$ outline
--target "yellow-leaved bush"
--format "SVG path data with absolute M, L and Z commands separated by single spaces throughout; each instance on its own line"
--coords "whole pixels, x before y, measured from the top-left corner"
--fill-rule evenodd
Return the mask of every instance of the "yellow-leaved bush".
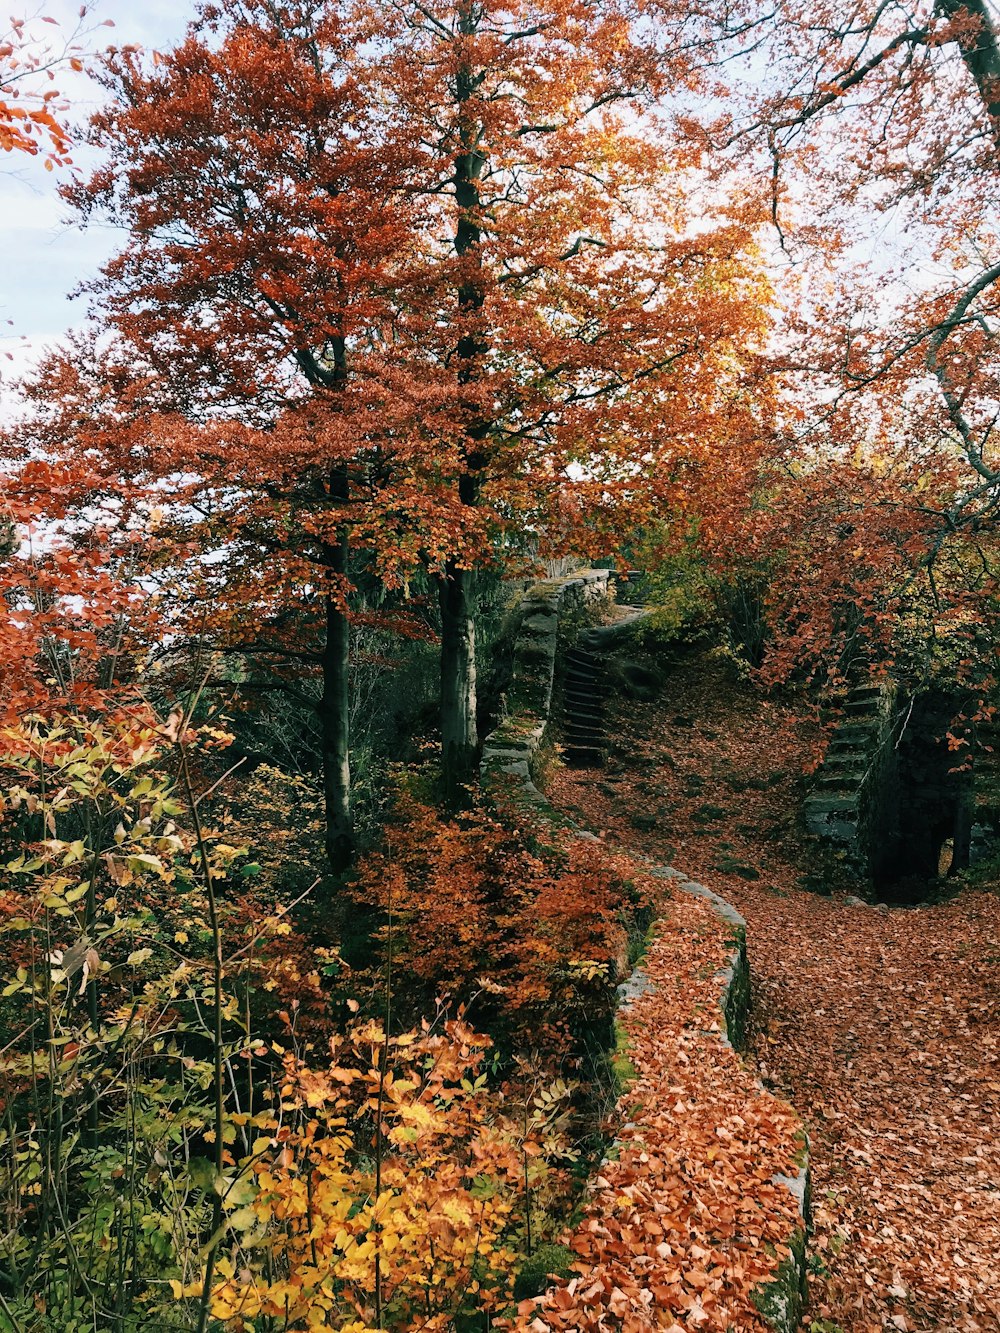
M 290 925 L 287 907 L 250 888 L 259 867 L 225 833 L 225 811 L 176 795 L 169 769 L 193 752 L 203 764 L 212 737 L 137 712 L 99 719 L 30 717 L 0 732 L 0 936 L 9 963 L 0 988 L 0 1250 L 4 1255 L 0 1324 L 39 1333 L 82 1333 L 111 1325 L 123 1333 L 155 1328 L 263 1333 L 384 1328 L 403 1333 L 476 1325 L 513 1305 L 513 1281 L 526 1259 L 561 1231 L 580 1153 L 580 1089 L 535 1049 L 507 1056 L 442 1002 L 409 1031 L 412 975 L 401 969 L 371 991 L 365 1016 L 357 999 L 326 1000 L 311 964 L 335 952 L 319 945 L 313 957 Z M 574 964 L 607 985 L 603 962 Z M 272 1008 L 295 985 L 287 1011 Z
M 522 1191 L 525 1146 L 513 1124 L 500 1115 L 481 1069 L 490 1042 L 460 1019 L 442 1019 L 415 1032 L 387 1037 L 382 1025 L 370 1022 L 331 1042 L 331 1060 L 324 1068 L 309 1067 L 296 1055 L 287 1053 L 279 1106 L 254 1120 L 259 1137 L 248 1169 L 254 1182 L 253 1198 L 230 1214 L 231 1249 L 212 1294 L 211 1313 L 227 1327 L 252 1330 L 260 1317 L 281 1319 L 288 1330 L 332 1327 L 359 1331 L 376 1327 L 444 1329 L 462 1312 L 494 1310 L 508 1303 L 515 1252 L 508 1243 Z

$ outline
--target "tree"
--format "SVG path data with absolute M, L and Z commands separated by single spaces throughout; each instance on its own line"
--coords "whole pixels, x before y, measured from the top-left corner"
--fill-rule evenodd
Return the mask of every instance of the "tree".
M 10 18 L 8 31 L 0 36 L 0 151 L 8 153 L 19 152 L 34 156 L 43 153 L 47 169 L 68 163 L 70 138 L 67 128 L 58 115 L 66 109 L 53 83 L 56 68 L 67 67 L 78 72 L 84 68 L 82 40 L 88 5 L 82 5 L 74 28 L 62 42 L 50 44 L 40 40 L 28 30 L 28 20 L 17 17 Z M 56 19 L 46 16 L 39 21 L 59 28 Z M 108 20 L 100 26 L 113 26 Z
M 385 454 L 376 441 L 362 460 L 358 418 L 372 411 L 371 388 L 382 363 L 376 344 L 391 313 L 380 290 L 400 287 L 387 273 L 407 256 L 411 208 L 395 186 L 415 149 L 352 76 L 353 41 L 364 43 L 371 31 L 344 27 L 330 7 L 229 4 L 224 14 L 208 5 L 180 48 L 145 65 L 134 50 L 111 53 L 104 78 L 114 100 L 92 123 L 92 139 L 112 152 L 106 166 L 68 192 L 86 216 L 100 207 L 129 231 L 130 241 L 97 285 L 102 324 L 118 329 L 116 346 L 56 357 L 32 392 L 51 409 L 45 432 L 53 453 L 103 457 L 107 491 L 129 494 L 132 507 L 159 514 L 160 580 L 174 594 L 171 618 L 184 633 L 230 652 L 291 659 L 320 670 L 323 688 L 318 702 L 330 859 L 340 870 L 353 852 L 348 751 L 348 543 L 359 486 L 377 487 Z M 270 633 L 292 603 L 304 610 L 278 643 Z M 348 345 L 373 347 L 372 356 L 348 376 Z
M 763 15 L 748 7 L 715 11 L 732 59 L 753 60 L 753 76 L 740 91 L 741 112 L 714 128 L 717 143 L 760 145 L 762 178 L 786 264 L 785 319 L 775 367 L 782 380 L 782 503 L 803 520 L 797 543 L 812 529 L 815 566 L 826 568 L 831 596 L 856 600 L 867 638 L 886 643 L 911 612 L 918 591 L 943 623 L 967 618 L 972 596 L 987 615 L 996 579 L 989 572 L 974 593 L 959 568 L 991 557 L 978 538 L 998 514 L 996 295 L 1000 272 L 1000 243 L 992 207 L 1000 137 L 1000 46 L 990 10 L 978 1 L 935 0 L 891 7 L 873 4 L 854 9 L 786 3 Z M 832 527 L 817 524 L 815 468 L 821 460 L 836 460 L 843 502 L 830 508 Z M 880 563 L 898 608 L 890 614 L 866 572 L 853 579 L 856 564 L 876 573 Z M 844 530 L 855 559 L 834 558 Z M 817 608 L 798 598 L 803 624 Z
M 48 145 L 47 165 L 63 159 L 69 148 L 69 140 L 65 129 L 53 113 L 52 107 L 59 97 L 54 89 L 37 92 L 37 75 L 49 72 L 50 64 L 46 52 L 38 50 L 25 36 L 23 19 L 13 18 L 7 33 L 0 40 L 0 150 L 35 155 Z M 31 87 L 24 87 L 27 80 Z
M 470 780 L 476 748 L 476 585 L 490 552 L 533 530 L 551 550 L 604 551 L 619 544 L 621 528 L 680 491 L 679 474 L 698 467 L 698 454 L 756 433 L 736 385 L 742 369 L 735 348 L 759 340 L 759 297 L 745 263 L 748 217 L 737 208 L 717 226 L 692 235 L 678 179 L 695 157 L 648 109 L 676 80 L 696 78 L 689 58 L 669 30 L 678 13 L 639 4 L 566 2 L 496 5 L 467 2 L 400 6 L 401 24 L 391 65 L 410 117 L 431 149 L 422 188 L 436 204 L 429 225 L 428 290 L 439 293 L 429 350 L 443 379 L 448 427 L 431 457 L 448 460 L 448 481 L 458 501 L 458 539 L 438 569 L 442 623 L 442 735 L 449 795 Z
M 110 55 L 104 70 L 110 102 L 91 122 L 104 165 L 67 192 L 85 216 L 101 212 L 126 229 L 129 241 L 92 288 L 95 319 L 91 349 L 56 359 L 33 389 L 51 457 L 98 460 L 104 494 L 140 515 L 156 513 L 161 613 L 211 647 L 302 663 L 323 672 L 322 719 L 331 857 L 342 866 L 351 854 L 346 719 L 349 539 L 391 588 L 422 566 L 439 585 L 442 647 L 442 735 L 447 792 L 455 802 L 472 776 L 476 747 L 477 575 L 526 547 L 603 553 L 627 523 L 743 482 L 757 456 L 761 410 L 751 386 L 768 293 L 751 259 L 754 215 L 737 194 L 712 227 L 700 215 L 698 152 L 665 134 L 651 101 L 689 66 L 682 50 L 665 56 L 643 38 L 643 5 L 613 4 L 421 5 L 245 2 L 203 5 L 183 44 L 149 62 L 130 50 Z M 96 494 L 91 483 L 72 500 L 76 523 Z
M 992 363 L 992 294 L 1000 274 L 986 183 L 996 179 L 1000 134 L 1000 45 L 988 8 L 978 0 L 938 0 L 887 14 L 881 6 L 862 11 L 847 25 L 839 15 L 809 12 L 809 29 L 794 19 L 779 38 L 784 76 L 793 75 L 792 91 L 766 102 L 768 138 L 776 171 L 790 150 L 793 163 L 802 163 L 795 147 L 834 124 L 846 150 L 836 184 L 848 202 L 894 210 L 900 223 L 914 230 L 930 227 L 929 250 L 952 271 L 941 282 L 925 281 L 903 309 L 904 319 L 880 345 L 866 346 L 863 335 L 844 367 L 849 382 L 869 381 L 915 351 L 910 374 L 922 373 L 935 381 L 944 417 L 983 488 L 977 498 L 995 505 L 997 476 L 984 459 L 989 428 L 975 400 L 990 396 L 995 369 Z M 927 111 L 949 106 L 948 120 Z

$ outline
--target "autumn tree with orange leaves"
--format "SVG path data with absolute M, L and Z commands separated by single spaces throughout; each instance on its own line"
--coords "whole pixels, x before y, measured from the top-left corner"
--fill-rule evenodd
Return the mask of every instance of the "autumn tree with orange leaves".
M 383 293 L 396 287 L 412 227 L 412 211 L 394 183 L 414 156 L 413 138 L 394 133 L 391 119 L 375 124 L 364 90 L 340 75 L 351 66 L 350 34 L 320 16 L 308 41 L 296 34 L 290 14 L 273 22 L 262 5 L 259 27 L 244 21 L 217 47 L 193 33 L 169 58 L 154 59 L 147 72 L 134 50 L 111 54 L 105 79 L 122 100 L 95 118 L 91 137 L 109 145 L 122 133 L 121 154 L 70 193 L 86 212 L 100 204 L 129 227 L 132 240 L 108 267 L 100 298 L 119 340 L 91 356 L 92 347 L 53 358 L 31 390 L 42 406 L 32 422 L 28 449 L 47 443 L 52 457 L 65 457 L 66 446 L 102 460 L 104 494 L 125 497 L 135 513 L 157 516 L 153 578 L 169 593 L 171 624 L 198 646 L 298 662 L 322 676 L 318 705 L 331 862 L 341 868 L 352 856 L 350 781 L 347 755 L 348 533 L 364 522 L 394 443 L 374 437 L 366 452 L 360 422 L 376 412 L 382 395 L 379 353 L 348 375 L 348 345 L 373 346 L 393 313 Z M 70 505 L 94 502 L 92 479 L 83 496 L 70 496 Z M 114 403 L 113 415 L 101 412 L 101 399 Z
M 77 515 L 95 500 L 95 472 L 110 503 L 159 514 L 160 580 L 176 627 L 207 645 L 291 661 L 322 675 L 321 719 L 331 861 L 344 866 L 352 851 L 346 698 L 350 615 L 349 545 L 365 553 L 386 587 L 402 586 L 422 569 L 440 592 L 441 724 L 446 787 L 453 802 L 473 776 L 477 741 L 476 638 L 478 573 L 526 548 L 587 553 L 614 551 L 624 525 L 708 495 L 720 504 L 719 454 L 735 487 L 754 473 L 762 410 L 749 385 L 764 330 L 766 289 L 751 259 L 754 213 L 738 193 L 706 228 L 698 198 L 699 150 L 666 131 L 655 98 L 695 73 L 663 7 L 634 3 L 347 5 L 312 3 L 204 5 L 181 46 L 147 61 L 131 50 L 109 56 L 104 77 L 110 101 L 90 127 L 105 164 L 67 193 L 85 215 L 109 217 L 130 239 L 93 287 L 94 345 L 52 360 L 32 389 L 41 413 L 24 437 L 30 458 L 87 459 L 86 494 L 56 487 L 54 511 Z
M 47 169 L 67 164 L 70 145 L 69 132 L 62 116 L 67 107 L 53 83 L 60 67 L 79 72 L 84 68 L 84 49 L 81 43 L 89 10 L 89 5 L 81 5 L 75 28 L 60 41 L 49 43 L 40 39 L 26 17 L 11 17 L 6 33 L 0 34 L 0 153 L 43 154 Z M 59 29 L 58 21 L 50 16 L 40 16 L 38 22 Z M 100 26 L 112 26 L 109 20 Z
M 1000 145 L 1000 47 L 995 19 L 981 0 L 805 7 L 791 0 L 763 13 L 754 6 L 718 6 L 713 13 L 735 96 L 709 132 L 718 149 L 757 167 L 760 193 L 769 197 L 784 312 L 774 345 L 781 401 L 775 470 L 765 494 L 733 532 L 720 529 L 712 539 L 716 563 L 738 549 L 773 586 L 772 623 L 784 672 L 797 662 L 824 660 L 823 671 L 908 656 L 918 673 L 946 642 L 955 661 L 990 653 L 985 637 L 966 653 L 955 645 L 976 623 L 993 623 L 996 585 L 995 525 L 1000 503 L 1000 458 L 997 453 L 997 285 L 1000 280 L 1000 241 L 992 205 Z
M 0 150 L 6 153 L 21 152 L 34 156 L 46 146 L 50 156 L 48 161 L 63 160 L 69 148 L 68 135 L 51 108 L 59 96 L 55 89 L 37 91 L 38 79 L 51 71 L 46 52 L 38 50 L 26 37 L 24 19 L 11 19 L 9 31 L 0 39 Z M 78 57 L 71 57 L 76 67 L 81 67 Z
M 799 1118 L 756 1081 L 772 1068 L 740 1063 L 746 938 L 712 892 L 607 843 L 608 834 L 670 859 L 661 814 L 682 863 L 747 895 L 768 937 L 809 936 L 802 963 L 816 963 L 812 923 L 759 905 L 799 894 L 781 860 L 812 731 L 794 736 L 819 693 L 873 668 L 926 667 L 927 644 L 960 672 L 1000 625 L 995 519 L 1000 509 L 995 297 L 1000 251 L 984 193 L 1000 142 L 1000 44 L 982 0 L 853 10 L 635 0 L 201 0 L 184 37 L 165 53 L 112 49 L 101 66 L 106 103 L 89 121 L 95 166 L 63 191 L 81 219 L 117 226 L 124 240 L 88 290 L 91 319 L 25 382 L 21 415 L 0 437 L 6 523 L 0 598 L 0 934 L 9 962 L 0 990 L 0 1327 L 228 1330 L 543 1328 L 764 1329 L 767 1310 L 798 1311 L 807 1227 Z M 648 751 L 633 785 L 603 784 L 566 813 L 604 831 L 578 837 L 539 806 L 475 796 L 484 582 L 533 570 L 541 557 L 613 556 L 623 548 L 672 556 L 678 623 L 712 593 L 753 620 L 761 675 L 811 687 L 766 704 L 692 655 L 687 699 L 725 694 L 723 736 L 680 714 L 649 750 L 649 711 L 616 742 Z M 356 855 L 348 688 L 372 586 L 409 631 L 419 609 L 440 639 L 440 774 L 399 764 L 379 846 Z M 234 689 L 295 692 L 319 723 L 329 877 L 315 871 L 319 802 L 306 778 L 263 764 L 248 782 L 206 697 Z M 34 118 L 0 99 L 0 147 L 62 155 L 63 138 L 43 99 Z M 702 802 L 706 775 L 744 797 L 751 824 Z M 858 256 L 873 216 L 894 219 L 887 255 Z M 709 836 L 712 824 L 760 851 L 770 878 Z M 832 1040 L 829 1089 L 845 1097 L 852 1062 Z M 919 237 L 936 270 L 908 283 L 908 237 Z M 874 926 L 867 925 L 851 1004 L 866 1000 Z M 763 276 L 768 221 L 783 287 Z M 847 1115 L 811 1098 L 839 1142 Z M 932 1060 L 918 1113 L 941 1092 Z M 620 987 L 638 957 L 650 985 Z M 910 1234 L 906 1272 L 928 1260 Z M 896 1272 L 888 1295 L 917 1310 Z

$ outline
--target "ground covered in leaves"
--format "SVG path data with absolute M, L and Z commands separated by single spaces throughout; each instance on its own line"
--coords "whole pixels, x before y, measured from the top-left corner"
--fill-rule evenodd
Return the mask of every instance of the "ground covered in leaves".
M 587 1271 L 537 1302 L 524 1302 L 519 1327 L 542 1333 L 548 1329 L 689 1330 L 767 1330 L 754 1305 L 754 1293 L 772 1281 L 798 1223 L 798 1208 L 789 1189 L 773 1177 L 795 1173 L 797 1119 L 791 1109 L 766 1091 L 723 1038 L 720 999 L 723 970 L 733 949 L 731 931 L 708 904 L 677 891 L 661 916 L 659 930 L 644 965 L 648 985 L 629 1008 L 625 1022 L 632 1073 L 620 1106 L 628 1118 L 592 1186 L 585 1215 L 570 1243 Z
M 1000 1042 L 1000 897 L 992 884 L 966 886 L 949 900 L 913 908 L 864 907 L 848 904 L 844 890 L 820 897 L 824 867 L 798 822 L 805 771 L 821 740 L 817 726 L 802 720 L 795 701 L 762 697 L 724 662 L 709 655 L 678 664 L 657 704 L 620 703 L 608 731 L 616 745 L 605 770 L 555 770 L 548 787 L 553 802 L 606 837 L 675 864 L 726 897 L 748 918 L 750 959 L 754 971 L 757 1069 L 767 1085 L 790 1099 L 811 1133 L 816 1232 L 812 1244 L 810 1307 L 805 1325 L 816 1333 L 983 1333 L 1000 1328 Z

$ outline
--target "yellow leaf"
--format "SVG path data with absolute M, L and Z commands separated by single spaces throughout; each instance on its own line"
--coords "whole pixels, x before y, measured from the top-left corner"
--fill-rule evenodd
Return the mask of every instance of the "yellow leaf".
M 239 1231 L 245 1231 L 254 1227 L 258 1220 L 257 1214 L 253 1206 L 246 1206 L 237 1210 L 230 1216 L 229 1221 L 230 1226 Z

